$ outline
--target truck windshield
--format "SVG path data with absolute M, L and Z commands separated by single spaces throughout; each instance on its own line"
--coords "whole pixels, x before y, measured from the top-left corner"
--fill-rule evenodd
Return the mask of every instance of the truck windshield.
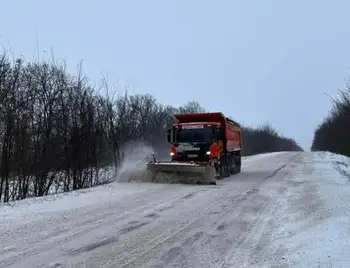
M 175 141 L 178 142 L 212 142 L 212 141 L 214 137 L 212 129 L 212 127 L 204 127 L 200 128 L 189 128 L 175 129 Z

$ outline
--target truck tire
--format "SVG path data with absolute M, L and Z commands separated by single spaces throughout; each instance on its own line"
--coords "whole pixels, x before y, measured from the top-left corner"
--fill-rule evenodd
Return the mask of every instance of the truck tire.
M 220 165 L 219 170 L 219 174 L 217 178 L 217 180 L 221 180 L 225 178 L 224 170 L 223 166 Z
M 237 157 L 237 174 L 240 173 L 241 173 L 241 155 L 239 152 L 239 155 Z
M 236 174 L 237 166 L 236 168 L 236 163 L 234 155 L 231 155 L 230 158 L 230 174 L 232 175 Z
M 234 175 L 240 173 L 241 171 L 241 159 L 240 152 L 237 154 L 233 154 L 231 157 L 232 160 L 229 162 L 231 162 L 230 169 L 230 174 Z
M 226 178 L 230 176 L 230 164 L 229 157 L 227 155 L 223 155 L 221 156 L 220 167 L 220 179 L 222 179 Z
M 237 165 L 236 169 L 237 167 L 237 174 L 241 173 L 241 164 L 240 164 L 238 165 Z

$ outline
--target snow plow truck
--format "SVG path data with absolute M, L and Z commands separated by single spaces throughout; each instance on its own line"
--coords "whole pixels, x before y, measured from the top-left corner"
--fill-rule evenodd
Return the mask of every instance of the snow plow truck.
M 153 173 L 153 176 L 158 176 L 161 172 L 162 176 L 172 174 L 177 176 L 179 182 L 198 184 L 216 184 L 216 180 L 219 180 L 241 172 L 241 153 L 242 149 L 241 130 L 240 125 L 220 112 L 215 112 L 211 113 L 200 113 L 174 114 L 176 121 L 166 133 L 167 140 L 170 144 L 170 161 L 158 161 L 154 155 L 152 161 L 148 162 L 147 169 Z

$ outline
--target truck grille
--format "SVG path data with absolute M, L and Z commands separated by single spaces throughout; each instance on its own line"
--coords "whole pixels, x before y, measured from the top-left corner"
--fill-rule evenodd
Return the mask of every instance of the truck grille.
M 180 152 L 176 155 L 178 155 L 177 160 L 180 161 L 209 161 L 209 156 L 205 154 L 207 153 L 203 151 L 186 151 L 184 152 Z

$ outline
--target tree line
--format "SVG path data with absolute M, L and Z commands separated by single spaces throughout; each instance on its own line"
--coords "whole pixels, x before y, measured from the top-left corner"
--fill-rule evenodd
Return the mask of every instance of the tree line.
M 84 76 L 80 65 L 75 74 L 68 73 L 63 63 L 51 62 L 26 62 L 20 58 L 10 61 L 8 55 L 5 53 L 0 56 L 0 202 L 5 202 L 50 194 L 54 192 L 65 192 L 94 186 L 110 182 L 114 177 L 106 177 L 104 171 L 112 168 L 115 175 L 124 157 L 124 146 L 133 141 L 142 141 L 152 146 L 157 153 L 168 155 L 168 146 L 164 136 L 165 131 L 174 122 L 173 113 L 200 112 L 206 111 L 197 101 L 191 101 L 181 107 L 175 107 L 158 103 L 151 94 L 137 94 L 131 95 L 126 92 L 118 96 L 109 90 L 107 83 L 103 81 L 102 86 L 96 87 Z M 281 136 L 269 124 L 256 129 L 243 127 L 244 155 L 286 150 L 290 151 L 302 150 L 295 141 Z
M 311 148 L 312 151 L 327 151 L 348 156 L 350 157 L 350 86 L 338 92 L 340 93 L 338 98 L 333 100 L 333 106 L 329 114 L 315 130 L 314 136 Z

